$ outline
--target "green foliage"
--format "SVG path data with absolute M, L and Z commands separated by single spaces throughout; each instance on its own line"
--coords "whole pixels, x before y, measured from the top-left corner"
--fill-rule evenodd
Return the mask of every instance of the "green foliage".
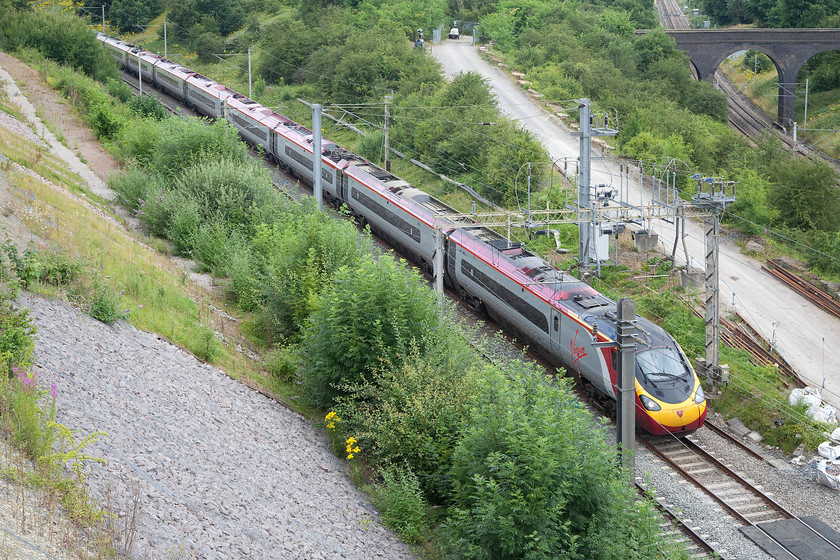
M 249 161 L 247 147 L 239 138 L 237 131 L 224 120 L 219 120 L 209 125 L 202 119 L 179 119 L 167 118 L 161 121 L 147 120 L 132 120 L 120 134 L 118 139 L 123 159 L 127 161 L 134 160 L 143 167 L 148 167 L 162 174 L 165 179 L 172 179 L 178 176 L 185 170 L 199 163 L 210 161 L 224 161 L 238 163 Z
M 19 310 L 14 307 L 12 296 L 16 293 L 13 291 L 4 291 L 0 300 L 0 378 L 4 379 L 12 376 L 15 369 L 26 372 L 32 365 L 34 346 L 34 336 L 37 330 L 28 314 L 28 310 Z
M 77 442 L 76 435 L 80 430 L 72 430 L 61 424 L 54 422 L 50 422 L 49 427 L 55 431 L 59 445 L 59 451 L 46 456 L 42 459 L 50 464 L 63 466 L 69 462 L 69 466 L 76 475 L 76 481 L 83 486 L 85 481 L 84 468 L 86 462 L 96 462 L 104 464 L 105 460 L 86 453 L 83 449 L 96 442 L 103 437 L 108 437 L 107 433 L 100 431 L 93 432 Z
M 728 210 L 726 216 L 728 222 L 736 226 L 747 235 L 755 235 L 763 233 L 765 228 L 769 227 L 779 215 L 779 209 L 770 206 L 768 196 L 772 186 L 770 181 L 762 177 L 755 171 L 747 169 L 741 169 L 734 178 L 740 182 L 737 186 L 737 200 Z
M 267 356 L 265 360 L 265 367 L 271 378 L 276 381 L 283 383 L 289 383 L 295 380 L 301 368 L 302 359 L 295 346 L 284 346 L 272 350 Z
M 318 75 L 318 85 L 323 95 L 335 103 L 346 103 L 374 99 L 378 101 L 395 86 L 405 93 L 415 91 L 429 84 L 437 84 L 441 79 L 436 68 L 428 58 L 414 51 L 404 37 L 396 36 L 383 29 L 377 28 L 368 32 L 351 35 L 340 45 L 326 45 L 313 53 L 310 58 L 309 68 Z
M 445 544 L 450 557 L 498 559 L 529 558 L 645 558 L 658 556 L 661 539 L 657 524 L 643 521 L 650 515 L 634 504 L 635 498 L 624 480 L 631 474 L 621 472 L 614 464 L 614 451 L 601 429 L 593 429 L 593 418 L 576 401 L 565 385 L 553 385 L 540 374 L 521 364 L 510 364 L 505 373 L 488 377 L 488 398 L 474 406 L 471 419 L 455 452 L 452 467 L 453 495 L 448 519 L 444 524 Z
M 638 58 L 639 69 L 644 72 L 654 63 L 670 58 L 675 55 L 676 48 L 674 39 L 661 30 L 656 30 L 634 37 L 633 46 Z
M 278 222 L 260 228 L 254 240 L 254 248 L 264 258 L 265 274 L 263 289 L 265 322 L 268 329 L 276 335 L 297 336 L 316 307 L 319 294 L 331 284 L 334 274 L 342 267 L 355 267 L 371 249 L 370 239 L 362 240 L 353 224 L 315 210 L 312 203 L 296 207 L 290 207 Z
M 771 204 L 778 210 L 781 223 L 790 227 L 805 230 L 820 230 L 828 232 L 836 232 L 840 227 L 840 189 L 838 189 L 836 174 L 827 163 L 794 158 L 776 160 L 770 167 L 773 186 L 769 193 Z
M 95 282 L 85 299 L 85 305 L 87 313 L 93 318 L 105 323 L 109 324 L 119 320 L 128 320 L 128 312 L 121 308 L 121 293 L 101 282 Z
M 54 431 L 51 424 L 55 416 L 55 398 L 38 385 L 38 375 L 22 366 L 13 369 L 9 376 L 4 376 L 0 383 L 0 406 L 2 426 L 5 432 L 11 434 L 14 442 L 21 447 L 29 457 L 37 459 L 50 452 L 54 441 Z
M 161 120 L 168 116 L 167 110 L 161 102 L 156 97 L 149 95 L 141 95 L 139 96 L 133 96 L 128 103 L 130 109 L 137 115 L 141 117 L 146 117 Z
M 356 437 L 365 451 L 365 459 L 376 465 L 402 464 L 415 474 L 427 499 L 436 505 L 444 503 L 450 490 L 448 469 L 461 430 L 468 418 L 470 407 L 481 391 L 484 366 L 478 355 L 466 346 L 460 337 L 443 337 L 421 354 L 414 348 L 408 355 L 398 357 L 394 363 L 386 362 L 377 367 L 360 383 L 348 384 L 343 388 L 348 394 L 338 399 L 335 409 L 345 421 L 341 430 Z
M 202 222 L 217 220 L 234 227 L 253 227 L 255 218 L 270 216 L 279 210 L 278 198 L 274 191 L 270 176 L 264 168 L 249 161 L 247 165 L 240 159 L 224 159 L 223 154 L 184 169 L 173 185 L 174 190 L 196 204 L 198 214 Z
M 184 37 L 184 33 L 192 33 L 194 26 L 201 25 L 205 30 L 218 33 L 225 37 L 238 29 L 245 23 L 245 12 L 242 4 L 223 0 L 186 0 L 172 5 L 167 18 L 174 23 L 174 35 L 178 37 Z
M 29 48 L 35 49 L 49 59 L 81 71 L 89 76 L 98 80 L 104 80 L 108 77 L 117 78 L 116 62 L 104 52 L 96 38 L 94 32 L 88 29 L 85 22 L 77 17 L 47 10 L 31 11 L 19 11 L 5 12 L 0 20 L 0 48 L 7 51 Z
M 125 82 L 119 79 L 108 77 L 105 81 L 105 85 L 108 92 L 114 98 L 123 103 L 128 103 L 133 97 L 133 93 L 131 87 Z
M 111 24 L 116 26 L 120 33 L 136 33 L 140 31 L 144 25 L 148 23 L 161 12 L 163 6 L 161 0 L 113 0 L 108 11 L 108 18 Z
M 302 347 L 305 360 L 302 378 L 302 392 L 308 403 L 324 408 L 330 407 L 337 397 L 347 391 L 341 388 L 347 384 L 358 383 L 382 362 L 395 362 L 397 357 L 406 354 L 409 348 L 416 348 L 421 353 L 439 331 L 440 318 L 435 296 L 417 273 L 409 269 L 404 262 L 396 262 L 389 258 L 376 259 L 368 257 L 362 259 L 356 268 L 341 268 L 333 276 L 333 282 L 320 297 L 317 309 L 313 314 L 303 334 Z
M 385 525 L 398 533 L 410 544 L 419 544 L 423 538 L 423 530 L 426 523 L 426 504 L 421 491 L 418 479 L 410 469 L 398 466 L 387 466 L 380 471 L 382 482 L 375 485 L 373 491 L 373 503 L 380 511 L 380 517 Z
M 137 211 L 149 197 L 149 193 L 158 192 L 163 189 L 162 179 L 157 175 L 144 170 L 135 165 L 129 165 L 122 173 L 110 176 L 110 185 L 117 193 L 117 200 L 119 204 L 132 211 Z

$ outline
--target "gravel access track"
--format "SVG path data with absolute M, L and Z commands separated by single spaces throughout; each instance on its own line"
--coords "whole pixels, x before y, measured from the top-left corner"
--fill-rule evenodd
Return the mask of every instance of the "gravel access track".
M 100 429 L 110 434 L 84 450 L 107 460 L 106 464 L 85 467 L 92 498 L 127 505 L 135 480 L 140 482 L 141 511 L 133 553 L 138 558 L 200 558 L 323 559 L 412 558 L 410 548 L 378 523 L 376 511 L 346 477 L 343 461 L 332 455 L 323 438 L 307 420 L 162 339 L 121 322 L 109 327 L 83 314 L 65 303 L 28 295 L 19 302 L 30 311 L 38 330 L 36 371 L 42 384 L 56 383 L 58 390 L 58 421 L 79 432 L 77 440 Z

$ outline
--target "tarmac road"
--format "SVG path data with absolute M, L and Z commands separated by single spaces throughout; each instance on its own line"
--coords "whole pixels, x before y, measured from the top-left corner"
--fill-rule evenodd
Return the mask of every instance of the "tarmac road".
M 719 273 L 722 314 L 737 311 L 768 339 L 774 340 L 778 350 L 803 378 L 816 387 L 826 384 L 821 396 L 840 409 L 840 320 L 821 310 L 761 270 L 761 262 L 741 254 L 741 249 L 728 239 L 721 239 Z M 538 137 L 544 144 L 553 159 L 579 157 L 579 142 L 561 122 L 536 103 L 501 69 L 482 58 L 477 47 L 472 45 L 472 37 L 463 37 L 458 40 L 446 40 L 432 48 L 432 54 L 442 64 L 447 79 L 465 71 L 476 71 L 486 78 L 497 96 L 500 109 Z M 701 221 L 689 220 L 686 227 L 688 260 L 693 267 L 703 268 L 705 260 L 704 228 Z M 591 183 L 618 186 L 619 163 L 615 158 L 592 161 Z M 655 220 L 650 228 L 659 234 L 660 248 L 670 255 L 675 237 L 674 225 Z M 631 201 L 638 202 L 642 196 L 637 181 L 631 181 L 629 196 Z M 682 248 L 678 247 L 677 256 L 681 263 L 686 260 Z M 650 200 L 650 193 L 645 193 L 644 200 Z

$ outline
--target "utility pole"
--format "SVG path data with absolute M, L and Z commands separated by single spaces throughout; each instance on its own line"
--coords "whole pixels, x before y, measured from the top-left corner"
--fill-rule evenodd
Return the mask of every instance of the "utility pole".
M 596 232 L 594 217 L 594 206 L 592 201 L 590 180 L 591 172 L 591 136 L 615 136 L 619 130 L 608 128 L 605 117 L 604 122 L 604 127 L 593 126 L 589 98 L 583 98 L 578 100 L 580 112 L 580 132 L 571 134 L 580 138 L 580 146 L 578 182 L 578 211 L 589 211 L 592 217 L 589 221 L 580 223 L 579 234 L 579 268 L 582 273 L 586 273 L 597 259 L 593 260 L 592 255 L 594 248 Z
M 101 7 L 102 15 L 102 30 L 103 34 L 106 33 L 105 20 L 105 5 L 104 3 Z
M 527 221 L 530 225 L 531 211 L 531 162 L 528 162 L 527 167 L 528 171 L 527 182 Z
M 316 207 L 318 211 L 322 211 L 322 199 L 321 176 L 322 161 L 321 136 L 321 104 L 312 104 L 313 115 L 312 119 L 313 123 L 312 127 L 313 137 L 313 195 L 316 201 Z
M 804 111 L 803 130 L 807 130 L 807 121 L 808 123 L 807 116 L 808 102 L 809 82 L 809 78 L 806 78 L 805 87 L 805 104 Z
M 434 288 L 437 295 L 439 305 L 442 309 L 444 299 L 443 295 L 444 279 L 444 236 L 441 227 L 437 226 L 434 232 L 433 274 L 434 276 Z
M 627 298 L 618 298 L 617 303 L 617 325 L 619 361 L 618 377 L 619 381 L 617 405 L 617 434 L 621 462 L 631 475 L 634 471 L 635 429 L 635 354 L 636 344 L 635 340 L 636 324 L 635 302 Z
M 393 94 L 385 96 L 384 109 L 384 152 L 385 168 L 389 173 L 391 169 L 389 155 L 389 103 L 393 98 Z
M 251 68 L 251 49 L 249 46 L 248 53 L 248 75 L 249 95 L 249 99 L 253 99 L 252 95 L 252 91 Z M 320 131 L 320 125 L 318 128 L 319 128 Z
M 167 49 L 167 22 L 165 18 L 163 25 L 164 35 L 164 58 L 168 58 Z
M 725 383 L 727 375 L 725 369 L 721 368 L 719 362 L 720 319 L 719 310 L 719 275 L 718 271 L 719 253 L 719 213 L 728 204 L 735 203 L 734 182 L 728 181 L 719 181 L 713 177 L 702 178 L 698 175 L 693 175 L 698 182 L 698 193 L 693 199 L 694 206 L 712 211 L 704 220 L 706 245 L 705 266 L 705 356 L 704 366 L 707 382 L 707 393 L 712 396 L 716 395 L 720 384 Z M 708 194 L 703 192 L 704 183 L 710 186 Z M 732 193 L 727 195 L 727 185 L 732 185 Z M 720 185 L 720 190 L 716 190 L 716 185 Z
M 138 74 L 139 94 L 142 98 L 142 70 L 141 63 L 140 52 L 138 49 L 137 53 L 138 65 Z
M 619 462 L 632 477 L 634 470 L 635 433 L 635 379 L 636 321 L 635 304 L 633 300 L 626 298 L 619 298 L 616 303 L 616 318 L 617 322 L 616 341 L 598 342 L 597 321 L 593 326 L 592 334 L 593 338 L 593 348 L 616 348 L 618 353 L 617 370 L 616 402 L 617 442 Z

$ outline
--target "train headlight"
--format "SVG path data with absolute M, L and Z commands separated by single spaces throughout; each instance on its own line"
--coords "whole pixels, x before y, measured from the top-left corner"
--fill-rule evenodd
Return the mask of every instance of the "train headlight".
M 657 411 L 661 410 L 660 405 L 656 403 L 653 399 L 645 395 L 639 395 L 640 400 L 645 409 L 649 411 Z
M 694 401 L 697 404 L 701 404 L 705 399 L 705 397 L 703 389 L 701 385 L 698 385 L 695 396 Z

